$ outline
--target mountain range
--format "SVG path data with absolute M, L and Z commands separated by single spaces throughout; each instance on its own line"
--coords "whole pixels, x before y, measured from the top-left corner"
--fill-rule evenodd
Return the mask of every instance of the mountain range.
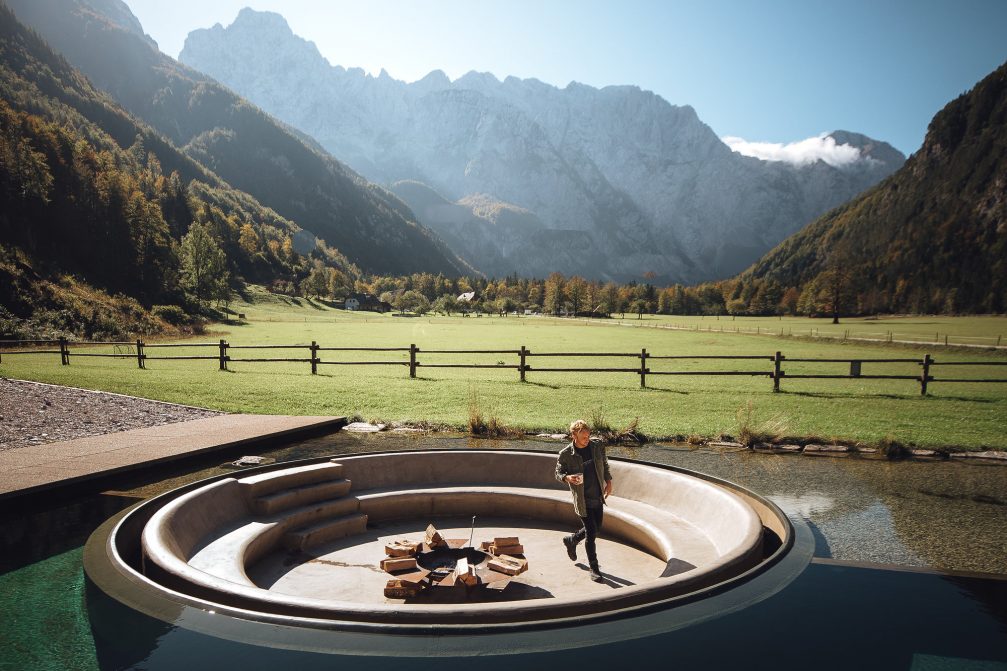
M 856 160 L 840 166 L 818 161 L 805 165 L 766 161 L 733 152 L 688 106 L 677 106 L 634 86 L 594 87 L 573 83 L 562 89 L 537 81 L 472 72 L 454 81 L 438 70 L 411 84 L 329 64 L 314 45 L 294 35 L 280 14 L 243 9 L 231 26 L 192 31 L 179 57 L 182 62 L 215 78 L 278 118 L 310 136 L 366 178 L 391 188 L 459 254 L 481 271 L 497 276 L 514 273 L 542 276 L 556 270 L 589 278 L 689 283 L 732 276 L 819 215 L 853 197 L 900 167 L 906 158 L 888 144 L 855 133 L 836 131 L 830 138 L 855 150 Z M 477 215 L 471 228 L 459 222 L 456 209 L 425 207 L 431 197 L 465 207 L 464 200 L 497 201 L 501 211 L 526 212 L 524 228 L 487 228 Z M 419 189 L 393 186 L 402 181 L 424 183 L 431 192 L 416 201 Z M 452 212 L 446 220 L 437 212 Z
M 848 160 L 790 165 L 735 154 L 690 110 L 633 87 L 552 87 L 539 82 L 471 73 L 453 82 L 437 72 L 411 85 L 329 65 L 277 15 L 243 10 L 234 26 L 193 33 L 185 49 L 218 55 L 219 42 L 255 35 L 277 63 L 257 56 L 227 66 L 259 97 L 278 109 L 276 72 L 253 78 L 248 68 L 280 67 L 291 75 L 286 97 L 313 81 L 317 86 L 285 109 L 299 115 L 307 102 L 320 106 L 297 125 L 315 121 L 319 138 L 272 116 L 212 78 L 161 54 L 122 0 L 10 0 L 18 17 L 0 4 L 0 335 L 120 337 L 184 323 L 193 304 L 182 282 L 181 240 L 195 222 L 208 231 L 222 251 L 228 275 L 293 291 L 418 290 L 430 301 L 467 287 L 523 305 L 541 306 L 549 285 L 564 287 L 562 275 L 631 282 L 627 287 L 588 282 L 588 293 L 638 298 L 660 312 L 721 314 L 931 312 L 1001 312 L 1007 305 L 1007 63 L 935 115 L 922 148 L 907 161 L 886 144 L 839 130 L 823 140 L 841 147 Z M 653 286 L 723 274 L 761 247 L 774 248 L 736 277 L 688 286 Z M 814 217 L 858 183 L 877 184 Z M 322 145 L 332 145 L 360 171 L 344 164 Z M 788 225 L 801 229 L 781 242 Z

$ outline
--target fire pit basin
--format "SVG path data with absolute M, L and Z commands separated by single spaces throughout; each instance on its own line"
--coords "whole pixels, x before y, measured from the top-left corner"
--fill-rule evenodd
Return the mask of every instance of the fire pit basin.
M 540 452 L 431 450 L 346 456 L 267 466 L 242 472 L 241 477 L 218 477 L 187 486 L 142 503 L 94 533 L 85 552 L 85 570 L 102 590 L 143 608 L 141 595 L 242 618 L 299 626 L 349 629 L 438 627 L 438 632 L 470 631 L 472 627 L 529 627 L 610 617 L 656 607 L 667 608 L 746 581 L 780 559 L 792 545 L 792 529 L 784 514 L 767 500 L 734 485 L 685 470 L 612 458 L 615 491 L 606 508 L 602 542 L 609 543 L 606 556 L 651 567 L 649 577 L 597 588 L 586 580 L 568 593 L 555 589 L 547 574 L 521 574 L 536 598 L 470 603 L 411 603 L 367 597 L 375 591 L 358 588 L 350 571 L 364 562 L 351 559 L 370 543 L 381 543 L 383 529 L 449 516 L 507 517 L 523 537 L 543 539 L 535 552 L 527 551 L 534 565 L 569 566 L 559 536 L 577 526 L 568 490 L 551 476 L 556 456 Z M 475 548 L 431 553 L 417 560 L 427 569 L 445 568 L 463 556 L 472 564 L 483 564 L 488 556 Z M 292 579 L 346 582 L 339 598 L 318 598 L 318 591 L 287 589 Z M 379 553 L 369 549 L 371 566 Z

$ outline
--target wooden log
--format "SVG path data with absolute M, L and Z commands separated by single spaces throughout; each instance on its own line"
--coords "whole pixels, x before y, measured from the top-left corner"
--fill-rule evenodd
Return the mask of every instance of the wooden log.
M 432 548 L 446 545 L 444 538 L 442 536 L 432 524 L 429 524 L 426 530 L 425 542 L 428 547 Z
M 490 547 L 490 553 L 495 556 L 508 555 L 524 555 L 524 549 L 522 544 L 513 544 L 511 545 L 502 546 L 492 545 Z
M 417 568 L 416 557 L 388 557 L 380 561 L 380 565 L 381 569 L 387 572 L 393 572 Z
M 395 558 L 400 557 L 415 557 L 421 548 L 421 543 L 404 539 L 400 539 L 389 543 L 385 545 L 385 552 L 387 556 Z
M 393 579 L 386 582 L 383 595 L 387 598 L 392 598 L 401 599 L 415 597 L 424 587 L 421 583 L 413 582 L 401 579 Z
M 492 542 L 492 545 L 501 546 L 515 545 L 519 545 L 520 543 L 519 537 L 495 537 Z
M 474 567 L 471 567 L 466 558 L 461 558 L 456 562 L 455 572 L 456 580 L 468 587 L 473 587 L 479 584 L 479 579 L 475 572 Z
M 489 561 L 487 565 L 490 569 L 504 574 L 513 576 L 527 571 L 528 567 L 528 560 L 507 555 L 500 555 Z

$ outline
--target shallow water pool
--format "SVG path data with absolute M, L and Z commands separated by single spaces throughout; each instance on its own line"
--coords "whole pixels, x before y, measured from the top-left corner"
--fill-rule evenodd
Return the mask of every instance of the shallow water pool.
M 611 454 L 684 467 L 727 479 L 772 499 L 805 529 L 815 557 L 782 591 L 731 613 L 726 607 L 689 623 L 659 616 L 619 621 L 622 634 L 607 642 L 567 630 L 550 631 L 550 646 L 527 647 L 524 639 L 509 647 L 496 639 L 479 662 L 480 668 L 572 668 L 579 665 L 642 663 L 678 668 L 747 668 L 1007 669 L 1007 467 L 953 463 L 920 463 L 723 452 L 657 445 L 638 448 L 610 448 Z M 228 667 L 312 669 L 469 668 L 472 660 L 439 655 L 436 636 L 430 636 L 425 654 L 403 659 L 401 650 L 375 647 L 367 657 L 285 650 L 212 637 L 133 613 L 86 586 L 81 567 L 81 547 L 93 529 L 109 517 L 142 498 L 228 470 L 206 461 L 124 479 L 102 493 L 81 494 L 71 501 L 54 501 L 32 515 L 13 508 L 2 513 L 3 553 L 0 562 L 0 599 L 5 617 L 0 629 L 0 669 L 160 669 Z M 336 434 L 261 453 L 280 462 L 330 454 L 402 449 L 503 447 L 557 451 L 558 444 L 532 441 L 475 441 L 463 438 Z M 561 649 L 564 634 L 580 641 L 571 648 Z

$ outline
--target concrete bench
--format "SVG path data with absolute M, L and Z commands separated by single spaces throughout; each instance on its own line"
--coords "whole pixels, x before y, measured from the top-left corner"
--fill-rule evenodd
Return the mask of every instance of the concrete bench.
M 262 473 L 242 479 L 226 478 L 184 494 L 157 511 L 144 528 L 141 539 L 144 556 L 159 569 L 180 579 L 214 585 L 217 579 L 254 587 L 245 569 L 281 545 L 304 550 L 310 543 L 362 532 L 366 527 L 366 517 L 358 512 L 358 500 L 346 496 L 352 483 L 342 477 L 338 463 L 321 463 Z

